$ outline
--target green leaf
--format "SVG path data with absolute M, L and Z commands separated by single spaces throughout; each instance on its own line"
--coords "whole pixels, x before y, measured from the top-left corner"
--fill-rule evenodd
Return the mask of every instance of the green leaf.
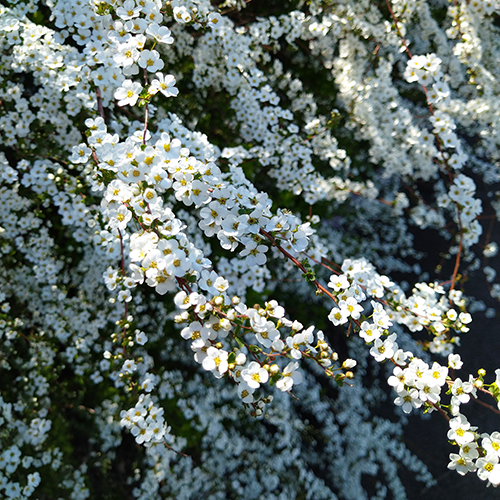
M 245 347 L 244 343 L 238 338 L 240 337 L 234 336 L 234 338 L 241 349 L 244 349 Z

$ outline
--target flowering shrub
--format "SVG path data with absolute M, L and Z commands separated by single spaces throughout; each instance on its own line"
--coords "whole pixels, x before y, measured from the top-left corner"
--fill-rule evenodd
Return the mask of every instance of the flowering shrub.
M 13 0 L 0 7 L 1 88 L 0 219 L 1 288 L 0 293 L 0 494 L 6 498 L 221 498 L 318 499 L 407 498 L 401 469 L 408 469 L 428 488 L 435 482 L 424 464 L 404 445 L 406 414 L 438 412 L 450 428 L 441 440 L 455 445 L 447 466 L 462 475 L 473 473 L 489 485 L 500 485 L 500 432 L 483 430 L 468 419 L 466 405 L 476 402 L 500 414 L 500 368 L 471 374 L 459 355 L 461 335 L 477 335 L 472 314 L 484 304 L 467 295 L 467 282 L 478 269 L 484 273 L 492 299 L 500 300 L 495 224 L 500 216 L 499 2 L 458 0 L 449 4 L 440 0 L 264 2 L 189 0 Z M 499 317 L 494 308 L 486 308 L 487 318 Z

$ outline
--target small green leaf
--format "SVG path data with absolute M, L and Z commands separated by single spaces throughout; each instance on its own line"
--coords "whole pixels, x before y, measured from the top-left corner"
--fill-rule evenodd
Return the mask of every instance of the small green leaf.
M 240 337 L 234 336 L 234 338 L 241 349 L 244 349 L 245 347 L 244 343 L 238 338 Z

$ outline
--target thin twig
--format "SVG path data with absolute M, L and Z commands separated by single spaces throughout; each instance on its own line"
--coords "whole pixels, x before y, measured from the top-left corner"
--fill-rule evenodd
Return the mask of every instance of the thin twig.
M 103 119 L 104 120 L 105 120 L 105 116 L 102 100 L 101 92 L 99 87 L 97 87 L 96 90 L 97 105 L 99 114 Z

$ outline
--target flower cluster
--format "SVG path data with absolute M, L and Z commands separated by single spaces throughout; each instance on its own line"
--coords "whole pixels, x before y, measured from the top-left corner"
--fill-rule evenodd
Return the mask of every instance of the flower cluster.
M 434 299 L 435 292 L 444 294 L 443 290 L 435 290 L 427 286 L 417 286 L 413 295 L 407 300 L 387 277 L 378 275 L 370 264 L 362 260 L 354 261 L 344 261 L 342 268 L 344 274 L 331 276 L 329 285 L 334 291 L 339 306 L 332 309 L 328 319 L 335 325 L 342 324 L 355 319 L 359 327 L 358 334 L 370 347 L 370 355 L 379 363 L 389 360 L 394 363 L 393 373 L 387 382 L 398 393 L 394 403 L 407 414 L 418 408 L 425 407 L 427 411 L 448 409 L 453 416 L 449 421 L 448 439 L 460 446 L 459 454 L 451 454 L 449 468 L 454 469 L 463 475 L 469 472 L 477 472 L 479 478 L 495 486 L 500 484 L 499 432 L 477 434 L 477 427 L 472 427 L 460 410 L 461 405 L 477 398 L 478 389 L 484 389 L 485 370 L 479 370 L 479 377 L 469 376 L 468 382 L 458 378 L 450 379 L 449 370 L 460 369 L 463 364 L 458 354 L 448 354 L 448 367 L 435 361 L 430 365 L 410 351 L 401 350 L 397 343 L 397 334 L 388 330 L 393 324 L 391 320 L 406 325 L 412 332 L 426 327 L 437 335 L 430 347 L 432 352 L 446 353 L 451 344 L 447 342 L 443 333 L 453 329 L 458 332 L 465 332 L 469 330 L 466 325 L 472 321 L 470 314 L 447 308 L 448 300 L 441 300 L 439 304 Z M 365 321 L 362 315 L 365 309 L 359 304 L 370 297 L 381 300 L 387 295 L 393 297 L 393 301 L 384 301 L 389 310 L 396 309 L 395 314 L 388 313 L 380 302 L 372 300 L 372 314 Z M 489 393 L 494 396 L 500 409 L 500 395 L 496 390 L 499 384 L 500 370 L 496 370 L 497 379 L 490 386 L 493 390 Z M 444 405 L 440 399 L 444 388 L 451 396 L 449 405 Z M 460 294 L 453 293 L 453 301 L 460 304 Z
M 500 92 L 498 3 L 458 0 L 448 6 L 433 0 L 377 3 L 366 1 L 325 2 L 318 0 L 273 6 L 272 13 L 258 2 L 193 0 L 7 0 L 0 8 L 0 280 L 0 496 L 7 498 L 208 498 L 406 498 L 404 466 L 429 488 L 435 483 L 423 462 L 406 448 L 402 432 L 414 432 L 405 415 L 418 410 L 449 421 L 448 440 L 457 447 L 448 467 L 463 475 L 471 471 L 493 486 L 500 486 L 500 433 L 480 431 L 475 407 L 500 412 L 500 370 L 494 366 L 457 377 L 455 372 L 471 362 L 456 351 L 478 333 L 482 311 L 489 322 L 498 319 L 498 221 L 500 217 Z M 395 390 L 394 406 L 384 387 L 386 383 Z

